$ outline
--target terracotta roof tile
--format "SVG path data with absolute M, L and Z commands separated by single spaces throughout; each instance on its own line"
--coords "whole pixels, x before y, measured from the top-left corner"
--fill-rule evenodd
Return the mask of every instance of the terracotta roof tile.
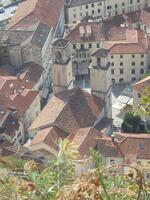
M 83 23 L 80 23 L 71 29 L 67 30 L 67 31 L 64 36 L 64 39 L 68 40 L 68 41 L 73 43 L 80 42 L 92 42 L 101 41 L 104 37 L 104 36 L 102 32 L 102 25 L 98 22 L 87 22 Z M 83 27 L 83 29 L 86 34 L 87 30 L 86 32 L 86 26 L 92 27 L 91 28 L 92 34 L 89 36 L 85 37 L 81 37 L 80 32 L 80 27 Z M 84 35 L 86 35 L 85 33 Z
M 110 49 L 110 53 L 113 54 L 141 54 L 146 53 L 149 51 L 145 48 L 142 47 L 144 46 L 141 46 L 138 42 L 137 44 L 133 43 L 119 43 L 121 44 L 117 43 L 119 44 L 114 44 Z
M 59 17 L 60 13 L 63 8 L 64 4 L 64 0 L 27 0 L 21 3 L 20 3 L 15 15 L 14 16 L 10 21 L 8 28 L 15 29 L 28 29 L 30 25 L 31 26 L 32 26 L 39 21 L 43 23 L 49 25 L 47 26 L 55 28 L 57 21 Z
M 101 133 L 95 129 L 91 127 L 86 127 L 88 128 L 79 129 L 79 131 L 77 132 L 72 140 L 72 142 L 76 145 L 79 152 L 81 156 L 88 156 L 90 152 L 89 153 L 91 147 L 91 150 L 93 147 L 93 150 L 96 146 L 97 142 L 97 138 L 100 137 L 101 137 Z
M 100 138 L 98 141 L 98 148 L 100 152 L 101 153 L 106 157 L 120 157 L 124 158 L 126 163 L 131 163 L 137 159 L 150 159 L 150 145 L 149 147 L 150 139 L 150 135 L 148 134 L 134 134 L 130 133 L 128 134 L 118 133 L 113 134 L 115 135 L 114 140 L 111 139 L 113 138 Z
M 32 90 L 33 85 L 34 87 L 35 82 L 30 81 L 31 74 L 28 76 L 30 72 L 28 71 L 26 71 L 23 73 L 18 77 L 13 76 L 3 77 L 0 76 L 0 83 L 1 81 L 0 90 L 0 100 L 1 108 L 3 108 L 3 110 L 7 111 L 10 109 L 16 109 L 17 112 L 20 117 L 24 116 L 24 115 L 34 100 L 39 94 L 39 92 L 35 90 Z
M 6 120 L 5 124 L 2 126 L 4 126 L 4 130 L 2 134 L 4 133 L 5 134 L 12 138 L 16 135 L 16 132 L 19 128 L 19 123 L 18 119 L 14 118 L 13 116 L 9 115 Z
M 45 143 L 46 144 L 52 148 L 53 148 L 58 151 L 59 149 L 58 145 L 58 141 L 61 137 L 62 139 L 68 136 L 67 135 L 67 134 L 62 131 L 56 127 L 53 126 L 48 128 L 42 129 L 38 132 L 34 138 L 31 143 L 31 148 L 34 145 Z
M 142 10 L 140 14 L 140 21 L 149 28 L 150 28 L 150 12 L 145 11 L 147 10 Z
M 132 85 L 134 89 L 139 90 L 143 89 L 142 90 L 144 89 L 142 88 L 149 87 L 150 87 L 150 76 L 147 77 L 136 83 Z
M 74 88 L 74 89 L 67 91 L 65 91 L 53 96 L 52 98 L 32 124 L 29 130 L 41 128 L 49 126 L 53 124 L 68 133 L 74 133 L 80 128 L 84 128 L 93 125 L 103 108 L 104 102 L 95 96 L 93 96 L 79 88 Z

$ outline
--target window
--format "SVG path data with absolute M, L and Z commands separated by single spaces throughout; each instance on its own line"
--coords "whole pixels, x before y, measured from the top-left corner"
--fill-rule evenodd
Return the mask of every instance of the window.
M 135 55 L 132 55 L 132 58 L 135 58 Z
M 89 44 L 89 48 L 92 48 L 92 44 L 90 42 Z
M 130 0 L 130 4 L 134 3 L 133 2 L 133 0 Z
M 141 94 L 139 92 L 138 94 L 138 98 L 141 98 Z
M 120 66 L 123 66 L 123 62 L 120 62 Z
M 76 18 L 76 14 L 74 14 L 73 17 Z
M 135 74 L 135 69 L 132 69 L 131 72 L 133 74 Z
M 124 81 L 123 77 L 122 79 L 121 77 L 119 80 L 119 83 L 123 83 Z
M 140 1 L 141 0 L 137 0 L 138 4 Z
M 145 55 L 141 54 L 141 58 L 144 58 L 144 56 Z
M 82 13 L 80 13 L 80 16 L 82 16 Z
M 97 62 L 100 63 L 100 58 L 97 58 Z
M 81 44 L 81 49 L 84 49 L 84 44 Z
M 120 68 L 120 74 L 123 74 L 124 73 L 122 68 L 121 70 Z
M 132 66 L 135 66 L 135 62 L 132 62 Z
M 111 9 L 112 7 L 111 6 L 107 6 L 107 10 Z
M 100 44 L 98 42 L 97 44 L 97 48 L 100 48 Z
M 73 44 L 73 49 L 76 49 L 76 44 Z
M 114 74 L 114 69 L 111 69 L 111 74 Z
M 98 6 L 101 6 L 101 2 L 100 3 L 99 1 Z
M 144 66 L 144 62 L 141 62 L 141 66 Z
M 94 7 L 94 4 L 91 4 L 92 7 Z
M 112 84 L 115 84 L 115 79 L 112 78 Z
M 132 78 L 131 80 L 132 82 L 137 80 L 135 79 L 137 78 Z
M 114 58 L 112 54 L 111 58 L 113 59 Z
M 140 69 L 140 74 L 144 74 L 144 69 Z
M 122 6 L 125 6 L 125 3 L 123 1 Z
M 111 65 L 114 66 L 114 62 L 113 61 Z
M 85 8 L 88 9 L 88 5 L 86 5 Z
M 120 58 L 123 58 L 123 55 L 120 55 Z
M 115 8 L 119 7 L 117 6 L 119 5 L 115 4 Z
M 92 10 L 92 14 L 94 14 L 94 10 Z
M 100 11 L 102 10 L 98 9 L 98 13 L 102 12 Z

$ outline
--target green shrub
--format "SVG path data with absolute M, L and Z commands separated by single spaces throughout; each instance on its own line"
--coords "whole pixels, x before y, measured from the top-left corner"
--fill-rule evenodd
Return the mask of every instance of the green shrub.
M 122 129 L 124 132 L 128 132 L 132 133 L 130 132 L 136 133 L 134 132 L 139 132 L 139 127 L 141 119 L 142 118 L 138 115 L 134 115 L 136 114 L 132 112 L 127 112 L 129 113 L 126 113 L 123 120 Z
M 127 133 L 131 133 L 135 130 L 134 129 L 133 125 L 130 124 L 126 122 L 123 122 L 122 125 L 122 130 Z

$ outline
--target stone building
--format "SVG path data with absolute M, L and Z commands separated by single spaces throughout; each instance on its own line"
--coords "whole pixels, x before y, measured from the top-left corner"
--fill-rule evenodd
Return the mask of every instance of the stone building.
M 148 0 L 126 0 L 128 1 L 120 0 L 95 0 L 66 0 L 66 13 L 67 11 L 66 18 L 66 22 L 70 24 L 73 23 L 79 22 L 81 21 L 94 20 L 111 17 L 116 15 L 120 15 L 120 14 L 129 12 L 134 11 L 145 8 L 149 6 L 150 6 L 150 1 Z
M 90 77 L 91 89 L 91 93 L 95 95 L 101 99 L 105 102 L 105 113 L 107 118 L 112 118 L 112 110 L 111 91 L 111 67 L 109 50 L 105 49 L 99 49 L 93 54 L 92 55 L 92 60 L 90 68 Z
M 69 42 L 63 39 L 57 39 L 53 41 L 52 46 L 53 44 L 52 51 L 52 63 L 53 61 L 52 68 L 52 75 L 53 89 L 53 93 L 55 94 L 60 92 L 64 90 L 71 89 L 73 88 L 73 82 L 72 65 L 72 61 L 70 57 L 70 49 Z
M 142 77 L 144 73 L 148 72 L 150 69 L 150 56 L 149 45 L 150 47 L 149 38 L 149 25 L 148 20 L 146 20 L 149 15 L 148 9 L 136 12 L 132 12 L 107 19 L 100 22 L 84 22 L 73 25 L 67 27 L 64 35 L 64 39 L 70 41 L 70 53 L 73 57 L 73 74 L 78 80 L 78 76 L 83 77 L 89 77 L 89 73 L 88 68 L 91 62 L 91 55 L 97 50 L 103 47 L 110 50 L 111 58 L 110 56 L 110 61 L 112 65 L 111 75 L 113 84 L 124 83 L 128 83 L 132 82 L 137 81 Z
M 149 59 L 149 54 L 148 43 L 147 38 L 146 38 L 144 33 L 140 31 L 134 30 L 132 31 L 127 31 L 126 33 L 128 38 L 129 36 L 131 41 L 130 41 L 126 43 L 122 43 L 114 44 L 110 49 L 112 68 L 111 72 L 112 82 L 113 84 L 118 83 L 128 83 L 137 81 L 142 77 L 144 73 L 148 72 L 148 68 L 150 60 Z M 133 38 L 130 38 L 132 34 Z
M 17 144 L 24 144 L 24 143 L 28 137 L 27 130 L 30 125 L 32 122 L 36 117 L 40 111 L 41 109 L 40 99 L 40 95 L 38 91 L 33 89 L 33 88 L 36 84 L 37 83 L 32 80 L 31 82 L 29 78 L 30 77 L 30 73 L 26 71 L 18 76 L 10 76 L 6 77 L 6 76 L 0 78 L 1 85 L 0 86 L 0 140 L 3 141 L 7 140 L 12 143 L 16 145 Z
M 40 22 L 45 24 L 46 25 L 51 29 L 52 27 L 54 37 L 57 37 L 61 35 L 64 29 L 64 23 L 65 25 L 64 16 L 64 0 L 36 0 L 38 1 L 32 0 L 27 0 L 20 3 L 15 15 L 14 16 L 10 21 L 7 27 L 7 29 L 20 30 L 34 30 L 34 25 Z
M 37 150 L 44 149 L 55 155 L 57 155 L 59 149 L 58 142 L 59 138 L 67 138 L 76 144 L 78 149 L 81 156 L 88 156 L 90 148 L 96 148 L 96 138 L 101 136 L 103 134 L 110 134 L 111 130 L 111 96 L 110 98 L 111 90 L 111 85 L 109 56 L 109 51 L 104 49 L 98 50 L 100 51 L 95 53 L 98 54 L 98 59 L 99 63 L 97 63 L 97 57 L 93 56 L 91 71 L 91 94 L 79 88 L 73 88 L 72 77 L 72 65 L 70 60 L 69 51 L 69 45 L 67 41 L 63 39 L 53 40 L 53 62 L 52 66 L 53 88 L 54 94 L 35 120 L 31 125 L 29 129 L 30 138 L 34 140 L 31 141 L 30 148 L 33 150 Z M 96 64 L 94 63 L 96 58 Z
M 51 49 L 52 33 L 52 29 L 51 29 L 46 25 L 42 23 L 38 23 L 36 24 L 35 25 L 35 30 L 30 31 L 22 30 L 1 30 L 0 33 L 1 59 L 1 65 L 5 64 L 6 63 L 10 64 L 14 71 L 19 71 L 25 63 L 26 64 L 32 62 L 36 63 L 38 65 L 42 66 L 43 69 L 42 74 L 43 84 L 42 82 L 41 87 L 50 87 L 51 83 L 50 71 L 51 59 Z
M 113 137 L 103 137 L 98 139 L 97 149 L 102 156 L 102 160 L 104 165 L 110 169 L 110 172 L 115 172 L 120 173 L 126 175 L 130 173 L 132 167 L 143 169 L 143 172 L 145 180 L 150 181 L 150 170 L 146 167 L 149 165 L 150 159 L 149 153 L 150 149 L 149 145 L 150 139 L 150 135 L 148 134 L 138 134 L 128 133 L 130 134 L 124 133 L 114 133 Z

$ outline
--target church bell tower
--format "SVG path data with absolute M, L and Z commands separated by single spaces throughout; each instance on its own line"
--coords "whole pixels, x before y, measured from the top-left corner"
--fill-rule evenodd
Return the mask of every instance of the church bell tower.
M 70 57 L 69 46 L 69 42 L 63 39 L 55 39 L 52 44 L 52 75 L 53 89 L 53 93 L 56 94 L 65 90 L 72 89 L 73 87 L 73 79 L 72 66 L 72 62 Z
M 111 82 L 111 67 L 109 50 L 105 49 L 100 49 L 93 53 L 92 56 L 92 62 L 90 68 L 90 74 L 91 92 L 94 96 L 95 95 L 101 99 L 104 100 L 105 104 L 105 117 L 110 118 L 112 118 L 112 109 L 111 90 L 112 89 Z

